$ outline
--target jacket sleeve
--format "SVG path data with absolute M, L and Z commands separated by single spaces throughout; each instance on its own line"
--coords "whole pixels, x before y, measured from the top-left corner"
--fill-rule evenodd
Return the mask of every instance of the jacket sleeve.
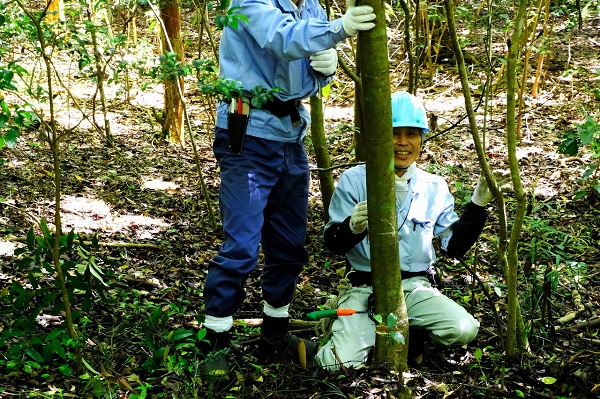
M 282 6 L 271 0 L 239 0 L 242 14 L 249 20 L 240 24 L 256 42 L 258 46 L 267 51 L 279 60 L 292 61 L 308 57 L 318 51 L 334 47 L 337 43 L 348 38 L 343 29 L 342 22 L 339 18 L 331 22 L 327 21 L 325 12 L 318 2 L 313 0 L 307 1 L 306 12 L 302 19 L 295 19 L 291 8 L 284 12 Z M 237 2 L 231 3 L 234 7 Z
M 462 215 L 458 221 L 452 225 L 452 235 L 448 243 L 446 251 L 449 256 L 459 258 L 463 256 L 473 245 L 477 240 L 482 232 L 488 217 L 488 213 L 485 208 L 474 204 L 473 202 L 468 202 L 465 207 Z
M 333 223 L 328 225 L 324 233 L 325 246 L 334 254 L 339 255 L 344 255 L 367 236 L 368 232 L 368 229 L 359 234 L 353 234 L 349 227 L 350 217 L 349 215 L 342 223 Z

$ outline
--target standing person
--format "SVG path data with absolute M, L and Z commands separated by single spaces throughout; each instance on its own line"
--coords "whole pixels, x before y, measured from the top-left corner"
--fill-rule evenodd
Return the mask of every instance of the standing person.
M 289 333 L 289 307 L 294 295 L 299 274 L 309 258 L 305 246 L 309 175 L 308 162 L 303 140 L 310 123 L 310 115 L 300 101 L 316 94 L 320 88 L 330 82 L 337 66 L 336 43 L 374 26 L 375 15 L 371 6 L 357 6 L 350 0 L 344 17 L 328 22 L 318 0 L 233 0 L 230 7 L 239 7 L 248 22 L 240 21 L 238 28 L 226 26 L 219 43 L 220 77 L 241 82 L 244 98 L 218 104 L 214 152 L 220 168 L 221 183 L 219 197 L 224 239 L 220 252 L 210 263 L 204 288 L 206 340 L 209 341 L 204 369 L 208 375 L 221 376 L 228 374 L 227 358 L 222 350 L 228 346 L 234 314 L 244 302 L 246 278 L 257 266 L 260 246 L 264 256 L 264 265 L 260 280 L 264 302 L 264 314 L 257 354 L 260 361 L 277 360 L 283 356 L 297 357 L 299 339 Z M 259 109 L 248 106 L 252 90 L 259 86 L 267 90 L 276 89 L 274 99 Z
M 494 198 L 484 179 L 480 179 L 471 200 L 465 207 L 460 220 L 454 210 L 454 199 L 444 179 L 417 168 L 416 160 L 420 154 L 428 126 L 426 112 L 418 98 L 406 92 L 392 93 L 392 108 L 396 202 L 401 275 L 410 328 L 409 361 L 414 343 L 426 334 L 441 344 L 465 344 L 473 340 L 478 333 L 479 323 L 465 309 L 443 294 L 436 288 L 433 276 L 436 257 L 432 242 L 437 236 L 441 241 L 441 246 L 449 256 L 461 258 L 477 240 L 486 223 L 487 213 L 484 207 Z M 349 169 L 341 175 L 329 207 L 329 219 L 324 232 L 325 244 L 332 253 L 346 256 L 347 275 L 352 287 L 339 297 L 337 307 L 364 311 L 369 309 L 369 297 L 373 294 L 372 287 L 367 211 L 366 169 L 363 164 Z M 340 367 L 338 359 L 348 368 L 367 362 L 370 350 L 375 344 L 375 324 L 366 313 L 337 318 L 333 323 L 331 339 L 316 353 L 316 363 L 325 368 L 334 370 Z

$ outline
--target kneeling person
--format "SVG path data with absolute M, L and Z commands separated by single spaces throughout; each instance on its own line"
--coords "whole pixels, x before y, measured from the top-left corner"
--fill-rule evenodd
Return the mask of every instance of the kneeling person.
M 414 96 L 405 92 L 392 93 L 392 107 L 396 202 L 400 259 L 404 295 L 410 322 L 410 330 L 420 329 L 434 340 L 444 345 L 468 343 L 476 337 L 480 323 L 462 307 L 440 292 L 430 278 L 436 258 L 432 241 L 435 237 L 441 240 L 441 246 L 450 257 L 462 257 L 476 241 L 484 227 L 487 217 L 485 207 L 494 197 L 488 187 L 485 179 L 480 179 L 471 200 L 465 207 L 461 218 L 454 212 L 454 199 L 444 179 L 417 168 L 416 164 L 428 126 L 426 112 L 421 102 Z M 372 293 L 370 251 L 368 232 L 366 170 L 364 164 L 349 169 L 341 175 L 329 207 L 329 219 L 324 232 L 325 244 L 332 253 L 346 256 L 347 270 L 352 287 L 340 296 L 337 307 L 368 311 L 368 300 Z M 324 368 L 335 370 L 340 367 L 338 359 L 347 367 L 354 367 L 367 362 L 370 350 L 375 344 L 375 324 L 366 313 L 337 318 L 333 323 L 331 339 L 317 352 L 315 362 Z M 419 337 L 411 336 L 411 342 Z

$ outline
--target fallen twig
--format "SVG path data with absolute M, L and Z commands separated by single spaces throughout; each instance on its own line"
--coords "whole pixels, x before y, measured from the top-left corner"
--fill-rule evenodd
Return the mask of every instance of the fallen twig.
M 554 329 L 557 331 L 560 331 L 576 329 L 591 327 L 595 326 L 600 325 L 600 318 L 594 318 L 594 319 L 583 321 L 570 326 L 558 326 Z
M 577 315 L 585 310 L 585 306 L 583 304 L 582 300 L 581 295 L 577 289 L 573 289 L 572 294 L 573 302 L 576 307 L 576 310 L 569 312 L 562 317 L 557 320 L 560 324 L 565 324 L 574 320 Z
M 101 242 L 103 241 L 97 243 L 101 247 L 131 248 L 135 248 L 152 249 L 161 250 L 164 248 L 162 246 L 152 243 L 138 243 L 116 242 Z M 3 237 L 9 241 L 14 241 L 24 243 L 26 243 L 26 238 L 12 235 L 8 235 Z M 79 244 L 83 243 L 85 245 L 92 246 L 92 241 L 86 241 L 74 240 L 74 243 Z

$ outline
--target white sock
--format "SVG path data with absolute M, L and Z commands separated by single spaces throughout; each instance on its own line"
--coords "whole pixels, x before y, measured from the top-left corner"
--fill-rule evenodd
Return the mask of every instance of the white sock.
M 227 331 L 232 328 L 233 322 L 233 316 L 223 317 L 217 317 L 206 315 L 204 325 L 204 327 L 208 328 L 218 333 Z
M 289 317 L 289 304 L 282 307 L 276 308 L 273 307 L 266 302 L 264 302 L 264 308 L 263 310 L 265 315 L 276 318 L 285 318 Z

